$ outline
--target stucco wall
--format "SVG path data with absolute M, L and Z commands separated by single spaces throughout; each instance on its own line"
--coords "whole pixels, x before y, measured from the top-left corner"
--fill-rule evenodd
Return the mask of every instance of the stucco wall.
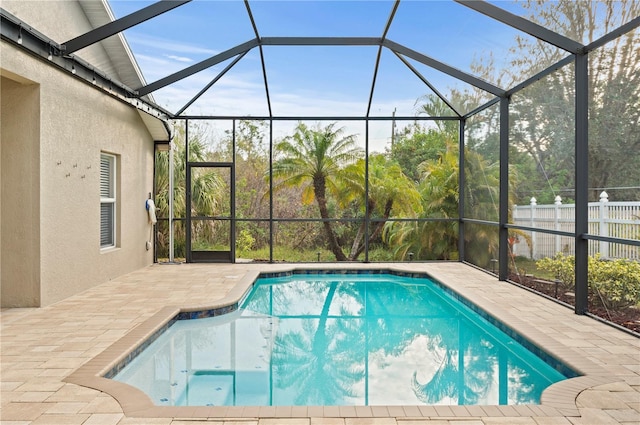
M 63 43 L 87 32 L 93 29 L 91 25 L 77 1 L 63 0 L 2 0 L 1 5 L 6 10 L 40 32 L 58 43 Z M 116 69 L 110 61 L 101 43 L 97 43 L 74 53 L 74 55 L 81 58 L 115 79 L 120 80 Z
M 0 81 L 0 114 L 1 118 L 0 147 L 0 175 L 1 221 L 0 278 L 2 282 L 0 296 L 3 306 L 20 306 L 31 307 L 40 305 L 40 258 L 39 209 L 40 177 L 39 166 L 40 161 L 39 142 L 40 137 L 39 118 L 39 86 L 29 81 L 12 76 L 15 80 L 2 77 Z
M 39 228 L 40 282 L 40 305 L 47 305 L 117 276 L 137 269 L 152 263 L 152 252 L 145 250 L 150 231 L 144 206 L 148 193 L 152 191 L 153 163 L 153 141 L 136 110 L 97 90 L 93 87 L 34 58 L 2 41 L 2 71 L 5 76 L 17 75 L 37 83 L 39 88 L 40 116 L 24 116 L 24 122 L 34 121 L 39 124 L 39 220 L 27 218 L 34 228 Z M 101 252 L 99 238 L 100 210 L 99 179 L 101 150 L 118 155 L 118 248 Z M 7 209 L 4 205 L 8 195 L 2 190 L 2 219 L 4 224 Z M 2 170 L 2 189 L 12 186 L 4 180 L 8 175 Z M 2 232 L 2 253 L 8 250 L 5 236 Z M 2 286 L 16 286 L 19 282 L 5 282 L 3 277 Z

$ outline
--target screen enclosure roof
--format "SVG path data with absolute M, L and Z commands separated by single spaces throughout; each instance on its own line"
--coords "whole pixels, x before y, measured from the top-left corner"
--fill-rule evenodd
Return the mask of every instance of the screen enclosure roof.
M 629 2 L 612 2 L 616 18 L 598 2 L 584 2 L 585 13 L 580 16 L 552 12 L 559 2 L 541 3 L 468 0 L 285 1 L 253 0 L 122 0 L 100 1 L 78 0 L 95 29 L 63 41 L 48 40 L 49 49 L 62 61 L 72 61 L 91 67 L 81 61 L 83 49 L 98 43 L 108 46 L 125 39 L 124 49 L 110 49 L 117 62 L 131 61 L 121 82 L 124 96 L 141 102 L 161 117 L 259 117 L 263 118 L 328 117 L 413 117 L 424 97 L 439 97 L 446 106 L 438 115 L 459 118 L 498 98 L 505 97 L 560 67 L 570 64 L 576 55 L 583 54 L 638 26 L 640 22 Z M 544 51 L 545 60 L 534 63 L 526 60 L 532 48 Z M 589 25 L 595 22 L 590 31 L 575 30 Z M 4 38 L 10 37 L 9 31 L 3 31 Z

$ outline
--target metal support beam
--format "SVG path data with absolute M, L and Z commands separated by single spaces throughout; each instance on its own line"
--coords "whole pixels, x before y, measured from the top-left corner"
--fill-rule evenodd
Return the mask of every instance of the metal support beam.
M 382 40 L 384 40 L 385 39 L 387 35 L 396 13 L 400 3 L 400 0 L 396 0 L 393 6 L 388 19 L 384 30 L 382 36 Z
M 499 263 L 499 280 L 504 281 L 508 280 L 509 268 L 509 256 L 508 229 L 506 225 L 508 222 L 509 200 L 509 102 L 509 98 L 502 98 L 500 102 L 500 135 L 499 164 L 499 253 L 498 257 Z
M 269 115 L 270 117 L 273 116 L 268 82 L 267 75 L 266 67 L 264 59 L 264 50 L 261 44 L 259 48 L 260 57 L 264 83 L 265 87 L 265 92 Z M 244 3 L 255 35 L 257 40 L 261 39 L 248 0 L 245 0 Z
M 234 115 L 183 115 L 179 118 L 188 119 L 201 119 L 205 120 L 210 119 L 229 120 L 238 119 L 255 120 L 294 121 L 363 121 L 367 120 L 372 121 L 389 121 L 393 120 L 402 121 L 457 121 L 461 118 L 454 116 L 434 116 L 434 117 L 422 115 L 408 116 L 377 116 L 365 117 L 361 115 L 353 116 L 320 116 L 316 115 L 312 116 L 293 115 L 289 116 L 260 116 L 246 115 L 242 116 Z
M 366 117 L 369 117 L 373 98 L 374 94 L 378 71 L 382 52 L 382 45 L 380 45 L 378 49 L 374 70 L 371 87 L 366 114 Z M 382 40 L 385 39 L 399 5 L 400 0 L 396 0 L 393 6 L 382 35 Z M 368 127 L 368 121 L 367 124 Z
M 260 57 L 264 83 L 265 87 L 265 92 L 268 109 L 269 116 L 272 117 L 273 115 L 271 102 L 270 98 L 270 94 L 268 81 L 265 62 L 264 59 L 264 53 L 262 45 L 260 45 L 259 48 Z
M 378 46 L 382 44 L 382 38 L 370 37 L 263 37 L 259 39 L 261 45 L 285 46 Z
M 231 245 L 230 247 L 232 264 L 236 262 L 236 223 L 237 225 L 236 216 L 236 164 L 236 147 L 237 143 L 236 132 L 236 120 L 233 120 L 232 125 L 232 160 L 230 168 L 230 179 L 229 183 L 231 187 L 230 200 L 231 219 L 230 224 L 230 237 Z
M 245 7 L 247 11 L 250 22 L 254 31 L 254 33 L 257 39 L 261 39 L 260 38 L 256 23 L 251 10 L 248 0 L 244 0 Z
M 526 88 L 532 84 L 551 74 L 561 68 L 565 66 L 574 62 L 575 56 L 573 54 L 566 57 L 533 76 L 526 80 L 518 84 L 512 88 L 507 91 L 507 96 L 511 96 L 516 93 Z
M 616 243 L 623 244 L 640 247 L 640 240 L 636 239 L 637 240 L 622 238 L 606 237 L 590 234 L 585 235 L 586 240 L 592 240 L 612 243 Z
M 192 229 L 191 220 L 192 213 L 191 204 L 191 173 L 189 165 L 189 157 L 190 159 L 189 150 L 189 121 L 188 119 L 184 121 L 185 129 L 185 135 L 184 166 L 186 171 L 185 182 L 185 214 L 186 218 L 185 231 L 185 258 L 187 263 L 192 262 L 191 253 L 191 240 L 192 234 L 191 227 Z
M 640 26 L 640 15 L 627 23 L 612 31 L 591 43 L 584 48 L 584 53 L 587 53 L 598 48 L 615 39 L 631 31 Z
M 138 109 L 165 122 L 174 114 L 153 103 L 142 99 L 136 99 L 136 94 L 133 89 L 114 79 L 75 55 L 65 56 L 61 55 L 61 46 L 54 41 L 0 7 L 0 37 L 17 48 L 64 73 L 68 76 L 76 79 L 120 101 Z
M 462 118 L 467 119 L 480 112 L 494 105 L 500 101 L 502 99 L 499 97 L 495 97 L 489 101 L 484 104 L 465 114 Z
M 197 94 L 189 101 L 179 110 L 175 114 L 175 116 L 179 116 L 183 112 L 190 106 L 199 98 L 220 79 L 248 53 L 248 51 L 240 54 L 230 63 L 209 83 Z
M 74 38 L 62 44 L 63 53 L 67 55 L 114 35 L 127 29 L 191 1 L 192 0 L 162 0 L 137 11 Z
M 273 132 L 273 120 L 269 120 L 269 263 L 273 263 L 273 256 L 274 234 L 274 201 L 273 192 L 274 188 L 273 179 L 273 163 L 274 159 Z
M 365 123 L 365 192 L 364 196 L 365 214 L 364 244 L 365 257 L 364 262 L 367 263 L 369 262 L 369 244 L 370 226 L 371 222 L 370 219 L 369 198 L 369 123 L 368 119 Z
M 368 101 L 367 108 L 365 116 L 369 117 L 373 99 L 379 66 L 380 61 L 382 52 L 382 46 L 380 46 L 377 53 L 372 80 L 369 98 Z M 367 124 L 368 126 L 368 121 Z
M 0 7 L 0 32 L 2 39 L 15 45 L 19 45 L 23 49 L 27 51 L 31 54 L 52 61 L 60 56 L 60 51 L 61 47 L 58 43 L 36 30 L 20 19 L 4 9 Z
M 500 97 L 504 97 L 506 92 L 506 91 L 490 83 L 450 66 L 436 60 L 416 51 L 394 42 L 390 40 L 383 40 L 383 45 L 393 51 L 408 57 L 457 79 Z
M 137 89 L 137 93 L 139 97 L 146 95 L 166 86 L 206 69 L 233 57 L 246 52 L 259 45 L 259 41 L 255 39 L 250 40 L 250 41 L 243 43 L 200 62 L 152 83 Z
M 458 184 L 459 184 L 458 215 L 458 255 L 459 261 L 463 262 L 466 261 L 465 252 L 465 223 L 464 219 L 465 199 L 465 138 L 466 119 L 461 119 L 459 129 L 459 161 L 458 165 L 459 169 Z
M 174 263 L 174 170 L 175 166 L 174 161 L 174 154 L 175 148 L 173 143 L 170 139 L 169 143 L 168 164 L 168 212 L 169 216 L 168 220 L 169 242 L 169 248 L 168 259 L 169 263 Z
M 587 54 L 578 54 L 575 58 L 575 205 L 575 314 L 583 314 L 588 311 L 588 241 L 584 236 L 589 232 L 588 217 L 588 109 L 589 102 L 588 59 Z
M 397 52 L 393 52 L 403 63 L 406 66 L 426 85 L 427 85 L 432 92 L 437 96 L 454 112 L 457 117 L 461 117 L 461 115 L 456 109 L 425 77 L 409 62 L 401 55 Z
M 519 16 L 515 15 L 492 4 L 481 0 L 454 0 L 458 3 L 512 27 L 569 52 L 574 53 L 581 52 L 584 47 L 582 44 Z

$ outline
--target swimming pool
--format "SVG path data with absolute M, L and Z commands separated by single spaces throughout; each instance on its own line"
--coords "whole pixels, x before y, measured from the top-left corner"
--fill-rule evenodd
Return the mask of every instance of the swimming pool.
M 543 389 L 556 382 L 578 374 L 516 335 L 446 288 L 424 277 L 369 271 L 365 274 L 293 274 L 259 279 L 248 296 L 241 301 L 238 310 L 220 316 L 194 320 L 175 320 L 165 332 L 119 372 L 113 379 L 141 388 L 158 405 L 383 405 L 434 404 L 507 404 L 538 403 Z M 198 313 L 182 317 L 202 316 Z

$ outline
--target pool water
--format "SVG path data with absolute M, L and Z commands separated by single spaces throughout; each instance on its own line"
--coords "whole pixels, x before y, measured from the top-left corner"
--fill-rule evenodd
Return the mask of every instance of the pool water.
M 113 378 L 146 391 L 156 405 L 255 405 L 458 405 L 539 403 L 542 390 L 566 377 L 429 279 L 398 276 L 389 274 L 359 275 L 331 274 L 294 276 L 259 279 L 238 310 L 225 315 L 195 320 L 179 320 Z

